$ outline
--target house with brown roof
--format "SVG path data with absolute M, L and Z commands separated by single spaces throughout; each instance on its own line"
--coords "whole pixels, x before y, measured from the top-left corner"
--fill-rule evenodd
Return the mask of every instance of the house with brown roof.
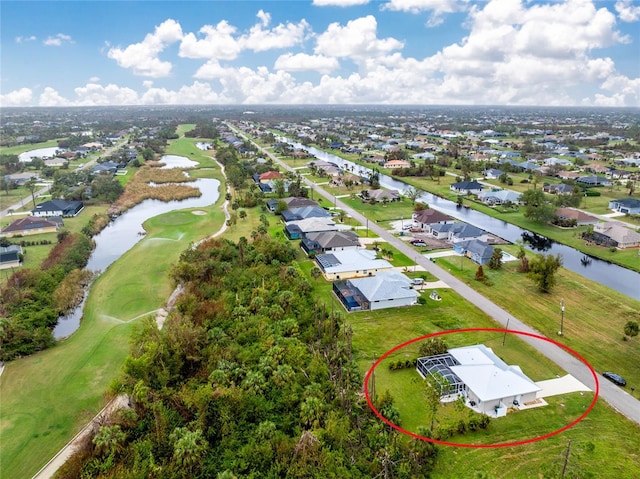
M 452 224 L 455 220 L 451 217 L 437 210 L 430 208 L 420 210 L 413 213 L 413 219 L 414 225 L 422 229 L 427 229 L 428 225 L 437 223 L 444 224 Z
M 383 168 L 390 169 L 401 169 L 408 168 L 411 166 L 409 162 L 402 160 L 392 160 L 385 162 L 382 166 Z
M 273 171 L 268 171 L 259 175 L 259 182 L 262 183 L 266 183 L 277 179 L 281 179 L 284 177 L 283 176 L 280 172 L 272 170 Z
M 0 236 L 7 237 L 20 236 L 24 236 L 47 233 L 54 233 L 58 231 L 60 227 L 64 225 L 63 221 L 61 217 L 43 217 L 27 216 L 14 221 L 0 231 Z
M 576 224 L 579 226 L 588 225 L 592 225 L 598 223 L 599 219 L 580 210 L 573 208 L 566 207 L 562 208 L 559 208 L 555 213 L 557 217 L 561 220 L 565 221 L 570 220 L 576 220 Z

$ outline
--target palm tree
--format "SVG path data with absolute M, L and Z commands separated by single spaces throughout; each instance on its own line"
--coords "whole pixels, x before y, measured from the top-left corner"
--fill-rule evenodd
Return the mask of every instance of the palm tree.
M 316 282 L 317 283 L 318 278 L 322 275 L 321 270 L 316 266 L 314 266 L 311 270 L 310 272 L 311 276 Z
M 96 447 L 97 453 L 114 453 L 119 447 L 126 437 L 125 431 L 124 433 L 119 425 L 115 425 L 113 426 L 101 426 L 97 433 L 94 437 L 92 441 Z
M 207 449 L 207 441 L 202 435 L 202 431 L 199 429 L 192 431 L 185 427 L 178 427 L 170 434 L 170 439 L 174 444 L 174 457 L 179 464 L 190 468 L 198 462 L 203 454 Z

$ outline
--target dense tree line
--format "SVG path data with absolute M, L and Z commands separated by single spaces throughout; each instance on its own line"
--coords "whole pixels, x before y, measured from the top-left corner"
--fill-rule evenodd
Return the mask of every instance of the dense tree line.
M 22 269 L 15 272 L 9 277 L 7 283 L 0 292 L 0 360 L 4 361 L 31 354 L 52 346 L 55 342 L 52 333 L 60 315 L 66 312 L 78 299 L 76 290 L 66 278 L 71 275 L 79 284 L 88 279 L 78 272 L 85 266 L 93 248 L 93 241 L 85 235 L 63 233 L 58 236 L 58 242 L 39 269 Z
M 202 478 L 295 477 L 316 478 L 427 477 L 437 452 L 433 444 L 400 435 L 373 415 L 363 398 L 360 373 L 351 346 L 352 333 L 340 315 L 315 302 L 311 285 L 293 262 L 296 252 L 290 245 L 259 234 L 251 243 L 242 237 L 237 244 L 216 238 L 184 253 L 171 275 L 185 289 L 161 331 L 151 319 L 137 328 L 118 388 L 129 393 L 132 407 L 101 427 L 96 435 L 62 471 L 61 477 L 143 477 Z M 393 399 L 386 393 L 377 403 L 379 410 L 394 415 Z
M 220 138 L 220 134 L 217 128 L 213 124 L 205 123 L 198 123 L 194 129 L 189 131 L 185 132 L 185 137 L 192 138 L 205 138 L 213 140 L 216 140 Z

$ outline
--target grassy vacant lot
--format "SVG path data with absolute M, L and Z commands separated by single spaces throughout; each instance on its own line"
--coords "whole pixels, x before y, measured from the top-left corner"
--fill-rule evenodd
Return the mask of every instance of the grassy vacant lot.
M 197 209 L 207 211 L 207 215 L 194 215 L 191 210 L 177 211 L 150 219 L 144 225 L 147 234 L 142 241 L 105 271 L 93 284 L 86 304 L 80 329 L 68 339 L 48 351 L 8 363 L 0 381 L 2 400 L 0 404 L 0 477 L 30 477 L 45 463 L 98 411 L 105 401 L 103 396 L 111 381 L 116 377 L 128 350 L 128 340 L 133 321 L 152 313 L 164 305 L 172 287 L 167 274 L 182 252 L 189 244 L 218 231 L 224 220 L 220 199 L 217 205 Z M 207 171 L 206 177 L 220 177 L 220 170 L 216 168 Z M 209 157 L 207 166 L 213 166 L 213 162 Z
M 482 294 L 546 336 L 557 338 L 560 322 L 560 303 L 563 299 L 565 305 L 564 324 L 564 335 L 561 342 L 583 355 L 599 372 L 613 370 L 625 377 L 628 383 L 627 391 L 635 387 L 635 396 L 640 398 L 640 371 L 637 366 L 640 362 L 640 341 L 638 337 L 623 341 L 623 326 L 629 320 L 640 321 L 640 302 L 565 269 L 560 269 L 557 274 L 557 284 L 551 293 L 540 293 L 530 279 L 516 272 L 516 262 L 505 263 L 501 271 L 497 272 L 484 268 L 485 275 L 491 280 L 491 286 L 475 281 L 476 268 L 466 268 L 461 272 L 457 258 L 438 258 L 439 263 Z M 516 298 L 527 298 L 525 302 Z

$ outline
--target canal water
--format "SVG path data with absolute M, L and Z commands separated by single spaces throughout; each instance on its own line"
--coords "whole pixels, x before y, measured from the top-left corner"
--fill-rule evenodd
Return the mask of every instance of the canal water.
M 640 273 L 625 268 L 596 258 L 591 257 L 589 263 L 583 264 L 585 254 L 571 247 L 558 243 L 502 220 L 487 215 L 469 208 L 460 208 L 453 202 L 425 192 L 419 199 L 431 207 L 457 219 L 478 227 L 512 243 L 521 240 L 525 240 L 525 247 L 537 252 L 554 255 L 558 254 L 562 257 L 563 267 L 594 281 L 609 287 L 635 299 L 640 300 Z M 349 166 L 355 174 L 366 175 L 372 170 L 313 147 L 308 147 L 285 138 L 280 138 L 295 147 L 305 149 L 318 159 L 334 163 L 342 167 Z M 385 175 L 380 174 L 380 182 L 383 187 L 404 192 L 410 185 Z
M 171 211 L 190 208 L 205 207 L 213 204 L 218 200 L 220 181 L 213 179 L 199 179 L 188 184 L 199 189 L 203 195 L 197 198 L 191 198 L 179 201 L 164 202 L 159 200 L 146 200 L 119 216 L 97 235 L 93 238 L 96 244 L 85 269 L 98 273 L 102 272 L 140 241 L 144 238 L 142 224 L 148 219 Z M 72 312 L 65 316 L 60 318 L 53 332 L 54 338 L 59 339 L 68 337 L 79 327 L 84 305 L 84 301 Z M 174 167 L 179 166 L 184 167 L 185 163 L 176 162 L 175 158 L 171 160 Z M 139 274 L 145 274 L 142 270 Z

